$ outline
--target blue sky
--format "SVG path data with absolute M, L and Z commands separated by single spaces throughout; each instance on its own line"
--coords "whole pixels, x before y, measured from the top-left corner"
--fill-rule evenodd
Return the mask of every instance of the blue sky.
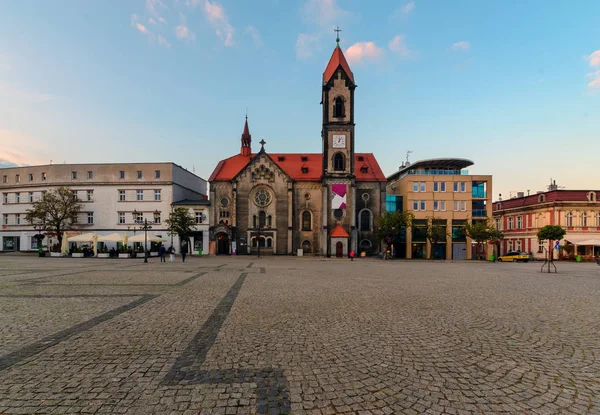
M 262 137 L 271 152 L 319 152 L 321 121 L 320 93 L 322 73 L 335 45 L 334 26 L 341 26 L 341 43 L 359 85 L 356 92 L 356 151 L 375 153 L 386 175 L 395 171 L 411 149 L 411 160 L 435 157 L 465 157 L 476 161 L 470 173 L 494 174 L 494 194 L 544 189 L 551 177 L 566 188 L 599 188 L 600 110 L 600 2 L 592 0 L 573 2 L 527 0 L 367 1 L 358 0 L 236 1 L 230 0 L 20 1 L 0 3 L 0 159 L 17 164 L 92 162 L 174 161 L 207 179 L 218 161 L 237 152 L 247 106 L 255 151 Z

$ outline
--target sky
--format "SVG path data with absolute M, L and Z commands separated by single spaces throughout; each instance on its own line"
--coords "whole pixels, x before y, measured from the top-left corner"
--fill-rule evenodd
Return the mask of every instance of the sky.
M 0 165 L 28 165 L 57 163 L 174 161 L 207 180 L 219 160 L 238 153 L 246 110 L 255 152 L 263 138 L 267 152 L 321 152 L 321 77 L 336 43 L 333 28 L 340 26 L 341 45 L 358 84 L 355 96 L 356 152 L 374 152 L 386 176 L 394 173 L 410 152 L 410 161 L 439 157 L 456 157 L 472 159 L 471 174 L 493 174 L 494 200 L 521 192 L 545 190 L 551 179 L 570 189 L 600 188 L 598 155 L 600 151 L 600 2 L 596 0 L 563 1 L 545 0 L 413 0 L 409 1 L 317 0 L 209 0 L 45 1 L 22 0 L 0 2 Z

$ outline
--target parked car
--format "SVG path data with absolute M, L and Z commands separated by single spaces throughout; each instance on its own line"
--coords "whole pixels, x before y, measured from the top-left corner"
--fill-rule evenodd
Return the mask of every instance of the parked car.
M 503 255 L 499 256 L 497 260 L 500 262 L 506 261 L 519 262 L 527 262 L 530 260 L 530 256 L 528 253 L 524 252 L 514 251 L 510 251 Z

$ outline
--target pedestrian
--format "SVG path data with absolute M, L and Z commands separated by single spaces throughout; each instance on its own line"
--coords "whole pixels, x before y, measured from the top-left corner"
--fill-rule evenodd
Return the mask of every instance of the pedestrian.
M 174 258 L 175 250 L 172 245 L 171 245 L 168 250 L 169 254 L 169 260 L 170 262 L 174 262 Z
M 354 259 L 355 254 L 354 251 L 351 251 L 349 255 L 351 259 L 352 262 Z
M 160 262 L 166 262 L 165 256 L 165 252 L 166 250 L 164 246 L 165 245 L 160 244 L 159 248 L 158 249 L 158 253 L 160 257 Z
M 185 259 L 187 251 L 187 242 L 185 241 L 183 241 L 181 245 L 181 251 L 182 261 L 185 262 Z

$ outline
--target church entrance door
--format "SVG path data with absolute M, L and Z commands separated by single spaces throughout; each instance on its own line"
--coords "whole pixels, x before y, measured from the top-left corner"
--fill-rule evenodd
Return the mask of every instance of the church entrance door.
M 337 242 L 336 245 L 336 257 L 341 258 L 343 257 L 343 243 L 341 242 Z
M 217 240 L 217 255 L 228 255 L 229 253 L 229 239 L 227 234 L 223 233 L 222 233 L 218 235 Z

